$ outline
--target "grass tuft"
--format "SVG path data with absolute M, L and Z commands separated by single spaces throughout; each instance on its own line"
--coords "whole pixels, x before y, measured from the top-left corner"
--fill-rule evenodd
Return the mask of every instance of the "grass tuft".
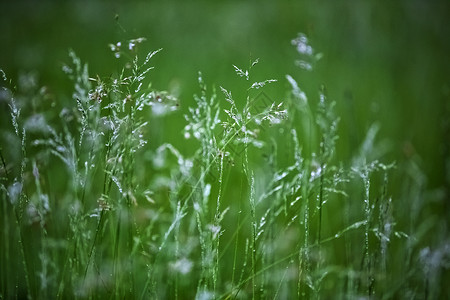
M 139 56 L 136 50 L 144 38 L 110 44 L 113 56 L 127 60 L 122 69 L 109 76 L 91 75 L 88 68 L 73 51 L 69 51 L 69 62 L 62 70 L 74 84 L 69 105 L 56 104 L 49 111 L 44 104 L 49 95 L 37 87 L 16 87 L 2 70 L 2 97 L 7 97 L 10 125 L 1 129 L 0 168 L 1 222 L 0 299 L 28 297 L 35 299 L 59 298 L 120 299 L 142 298 L 197 299 L 376 298 L 438 298 L 448 296 L 443 286 L 450 259 L 450 249 L 445 224 L 432 217 L 422 218 L 422 210 L 430 206 L 425 176 L 414 157 L 404 165 L 386 160 L 385 149 L 378 141 L 379 124 L 371 126 L 359 149 L 350 155 L 339 155 L 339 111 L 322 85 L 317 96 L 306 94 L 293 76 L 287 74 L 285 79 L 255 79 L 259 60 L 250 61 L 247 69 L 232 66 L 240 83 L 230 88 L 210 86 L 198 73 L 198 94 L 194 96 L 194 107 L 181 108 L 179 99 L 168 92 L 156 90 L 150 82 L 156 71 L 151 64 L 154 56 L 160 54 L 161 49 Z M 185 125 L 178 137 L 191 146 L 182 149 L 156 137 L 155 130 L 169 114 L 184 115 Z M 301 57 L 295 63 L 305 72 L 313 72 L 322 55 L 313 49 L 306 35 L 301 34 L 291 42 Z M 267 86 L 284 83 L 289 88 L 281 101 L 272 101 Z M 403 189 L 392 189 L 392 181 L 400 176 Z M 440 236 L 433 239 L 427 234 L 437 226 Z M 31 111 L 26 105 L 32 100 L 35 106 Z M 405 204 L 411 207 L 411 213 L 404 212 Z

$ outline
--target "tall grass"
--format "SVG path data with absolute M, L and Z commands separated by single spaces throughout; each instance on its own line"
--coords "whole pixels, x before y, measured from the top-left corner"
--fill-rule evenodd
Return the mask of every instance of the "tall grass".
M 62 69 L 73 82 L 72 103 L 63 108 L 45 88 L 40 88 L 33 76 L 16 85 L 2 72 L 2 106 L 9 111 L 10 123 L 1 130 L 1 279 L 0 298 L 69 298 L 244 299 L 335 298 L 441 298 L 450 295 L 444 281 L 448 276 L 450 249 L 445 223 L 421 211 L 430 205 L 426 192 L 426 178 L 415 157 L 402 164 L 387 161 L 377 150 L 377 125 L 372 126 L 351 160 L 340 161 L 337 154 L 339 117 L 335 103 L 328 98 L 325 87 L 320 87 L 317 95 L 306 95 L 295 78 L 253 80 L 259 60 L 250 61 L 247 68 L 233 67 L 242 84 L 232 87 L 220 87 L 220 93 L 199 74 L 195 106 L 180 112 L 180 101 L 168 92 L 155 90 L 149 82 L 154 72 L 150 62 L 158 50 L 141 57 L 135 52 L 143 38 L 109 45 L 115 56 L 129 59 L 123 69 L 110 76 L 93 76 L 72 50 L 69 55 L 71 61 Z M 186 126 L 178 136 L 197 148 L 194 153 L 167 143 L 155 144 L 151 122 L 172 113 L 185 116 Z M 321 56 L 310 45 L 304 34 L 291 41 L 300 55 L 296 65 L 312 73 Z M 290 88 L 280 101 L 273 101 L 264 90 L 266 86 L 281 82 Z M 400 178 L 401 193 L 392 194 L 392 179 Z

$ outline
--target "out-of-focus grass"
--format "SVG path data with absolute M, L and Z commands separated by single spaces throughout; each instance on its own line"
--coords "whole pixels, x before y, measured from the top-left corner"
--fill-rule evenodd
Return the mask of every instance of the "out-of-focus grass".
M 142 47 L 142 52 L 162 47 L 165 54 L 154 59 L 158 74 L 151 79 L 156 88 L 178 90 L 184 108 L 192 103 L 191 96 L 195 90 L 195 74 L 199 70 L 212 82 L 228 85 L 236 84 L 231 64 L 246 65 L 251 58 L 259 57 L 263 63 L 255 72 L 262 77 L 268 74 L 277 79 L 283 79 L 285 74 L 298 74 L 300 83 L 306 91 L 315 93 L 320 83 L 326 83 L 330 97 L 337 101 L 338 109 L 343 118 L 340 135 L 344 142 L 339 145 L 349 153 L 361 140 L 368 127 L 375 121 L 381 122 L 381 132 L 389 140 L 391 152 L 396 160 L 417 152 L 422 159 L 431 184 L 436 187 L 441 186 L 444 180 L 443 155 L 442 151 L 445 132 L 441 123 L 446 116 L 449 93 L 449 30 L 447 24 L 448 5 L 445 1 L 419 2 L 401 1 L 397 3 L 379 4 L 374 1 L 363 3 L 348 1 L 336 3 L 324 2 L 316 4 L 289 1 L 253 3 L 225 2 L 146 2 L 108 3 L 100 1 L 57 3 L 49 1 L 34 3 L 27 1 L 10 1 L 1 4 L 0 21 L 0 64 L 13 78 L 19 71 L 38 70 L 42 83 L 48 85 L 57 93 L 66 91 L 70 84 L 61 76 L 60 67 L 67 57 L 67 49 L 72 48 L 89 64 L 92 73 L 106 74 L 115 72 L 120 64 L 111 56 L 104 55 L 109 42 L 143 36 L 149 40 Z M 298 71 L 294 65 L 295 53 L 289 42 L 299 32 L 307 33 L 316 49 L 325 55 L 318 65 L 316 75 Z M 287 82 L 282 80 L 271 88 L 271 97 L 282 99 Z M 165 135 L 170 138 L 176 135 L 180 126 L 175 117 Z

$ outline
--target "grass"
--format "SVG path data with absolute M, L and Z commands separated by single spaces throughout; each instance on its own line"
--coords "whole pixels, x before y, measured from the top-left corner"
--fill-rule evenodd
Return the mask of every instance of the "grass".
M 416 156 L 401 164 L 385 160 L 377 138 L 378 126 L 373 125 L 349 160 L 338 160 L 338 129 L 340 120 L 334 102 L 328 98 L 325 85 L 318 90 L 318 97 L 306 94 L 293 76 L 286 75 L 287 90 L 282 101 L 273 101 L 264 90 L 274 79 L 254 80 L 253 71 L 261 63 L 252 59 L 246 68 L 231 66 L 242 83 L 232 87 L 211 87 L 199 72 L 195 107 L 184 110 L 186 125 L 178 137 L 195 146 L 195 150 L 178 148 L 168 143 L 155 144 L 153 132 L 159 120 L 182 109 L 180 101 L 168 92 L 155 90 L 150 83 L 153 74 L 152 59 L 160 50 L 139 57 L 136 48 L 145 40 L 141 38 L 109 45 L 115 56 L 128 58 L 125 66 L 114 75 L 93 76 L 72 50 L 69 56 L 71 61 L 62 69 L 73 82 L 72 103 L 64 108 L 31 77 L 17 85 L 2 72 L 2 103 L 10 112 L 10 123 L 2 129 L 1 153 L 1 299 L 23 298 L 139 299 L 194 299 L 389 298 L 444 298 L 450 296 L 447 286 L 450 251 L 446 223 L 430 213 L 424 213 L 432 204 L 426 194 L 426 179 Z M 298 66 L 312 72 L 322 57 L 309 45 L 306 35 L 300 35 L 291 42 L 299 53 Z M 392 194 L 392 177 L 396 180 L 400 193 Z

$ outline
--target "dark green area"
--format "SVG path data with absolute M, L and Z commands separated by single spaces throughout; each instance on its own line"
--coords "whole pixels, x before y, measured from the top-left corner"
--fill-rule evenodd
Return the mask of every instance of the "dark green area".
M 0 65 L 13 79 L 19 72 L 38 71 L 41 82 L 57 94 L 67 96 L 68 82 L 61 72 L 61 65 L 67 61 L 67 51 L 70 47 L 89 65 L 91 74 L 106 76 L 120 70 L 121 63 L 108 53 L 107 44 L 139 37 L 147 38 L 140 53 L 161 48 L 165 50 L 153 60 L 156 68 L 150 79 L 157 89 L 179 89 L 182 109 L 192 104 L 192 94 L 197 93 L 196 74 L 201 70 L 208 82 L 227 87 L 235 85 L 237 80 L 231 64 L 244 67 L 251 58 L 261 58 L 261 63 L 255 71 L 257 79 L 274 78 L 280 80 L 269 93 L 274 100 L 284 100 L 287 85 L 284 74 L 298 76 L 301 87 L 311 95 L 316 95 L 320 84 L 325 84 L 331 99 L 336 100 L 342 120 L 339 146 L 347 153 L 356 147 L 372 123 L 380 122 L 382 135 L 388 140 L 392 160 L 400 161 L 408 150 L 420 154 L 432 188 L 438 188 L 444 184 L 445 131 L 444 120 L 448 119 L 450 30 L 448 24 L 448 1 L 401 1 L 394 3 L 343 1 L 336 3 L 321 1 L 316 4 L 290 1 L 240 2 L 123 2 L 84 1 L 67 3 L 22 1 L 1 3 L 0 22 Z M 300 31 L 308 35 L 315 50 L 324 54 L 314 74 L 303 72 L 294 66 L 296 52 L 290 42 Z M 184 120 L 181 113 L 169 121 L 164 139 L 174 142 Z

